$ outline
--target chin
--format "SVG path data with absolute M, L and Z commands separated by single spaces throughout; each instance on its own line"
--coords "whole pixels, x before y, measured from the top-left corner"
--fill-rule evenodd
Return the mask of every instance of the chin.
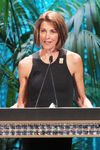
M 54 49 L 55 51 L 55 47 L 45 46 L 43 46 L 43 49 L 49 50 L 53 50 Z

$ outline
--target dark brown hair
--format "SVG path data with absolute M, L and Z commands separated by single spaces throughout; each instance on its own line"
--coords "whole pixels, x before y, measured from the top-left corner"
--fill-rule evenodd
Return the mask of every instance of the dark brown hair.
M 64 19 L 59 13 L 52 11 L 48 11 L 44 13 L 43 13 L 39 18 L 36 23 L 34 31 L 34 41 L 35 43 L 39 48 L 40 44 L 40 36 L 39 38 L 40 34 L 40 27 L 42 22 L 44 21 L 51 22 L 53 23 L 58 34 L 58 41 L 56 47 L 58 49 L 62 48 L 68 36 L 67 26 L 66 25 Z

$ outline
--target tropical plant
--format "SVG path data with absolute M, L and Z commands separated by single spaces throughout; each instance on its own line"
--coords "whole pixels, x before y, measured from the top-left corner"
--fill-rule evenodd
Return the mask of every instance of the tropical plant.
M 23 58 L 28 55 L 33 53 L 34 44 L 33 33 L 34 28 L 34 24 L 36 20 L 39 16 L 39 12 L 37 8 L 36 7 L 36 2 L 35 0 L 29 1 L 31 0 L 0 0 L 0 46 L 4 46 L 4 50 L 6 54 L 9 50 L 11 54 L 8 59 L 5 59 L 2 54 L 1 52 L 0 55 L 0 60 L 1 58 L 0 67 L 0 88 L 5 78 L 8 87 L 7 91 L 7 107 L 11 106 L 15 102 L 16 98 L 16 93 L 18 93 L 19 85 L 18 77 L 17 76 L 17 72 L 18 62 Z M 69 1 L 63 0 L 61 3 L 59 0 L 55 0 L 54 4 L 49 8 L 51 9 L 55 9 L 65 17 L 67 28 L 68 26 L 68 31 L 69 37 L 67 41 L 66 42 L 65 47 L 70 50 L 74 51 L 80 54 L 82 58 L 83 62 L 84 68 L 88 67 L 88 71 L 87 74 L 84 74 L 85 80 L 85 85 L 87 93 L 90 98 L 92 94 L 93 101 L 96 105 L 96 106 L 100 105 L 94 100 L 99 100 L 99 96 L 98 91 L 100 91 L 99 73 L 100 69 L 100 58 L 99 60 L 100 54 L 100 1 L 98 0 L 94 1 L 92 0 L 88 0 L 86 3 L 85 0 L 81 0 L 81 4 L 78 0 L 73 0 Z M 76 145 L 75 143 L 72 148 L 75 149 Z M 63 9 L 62 6 L 62 2 L 64 5 Z M 78 144 L 81 142 L 79 141 L 76 143 Z M 1 140 L 0 146 L 3 146 L 1 145 L 2 141 Z M 4 139 L 2 143 L 5 143 Z M 74 10 L 74 14 L 73 12 L 72 10 Z M 15 141 L 16 143 L 16 138 Z M 7 145 L 7 140 L 6 143 Z
M 0 54 L 0 89 L 5 80 L 7 87 L 7 95 L 6 106 L 8 107 L 12 106 L 15 102 L 17 98 L 16 95 L 16 93 L 18 93 L 19 86 L 19 82 L 17 74 L 17 69 L 19 61 L 26 56 L 33 53 L 34 42 L 33 37 L 34 24 L 36 20 L 39 16 L 39 12 L 36 8 L 36 4 L 35 0 L 33 2 L 33 4 L 28 0 L 17 1 L 13 0 L 0 0 L 0 46 L 4 48 L 3 50 L 5 55 L 3 56 L 2 51 Z M 21 140 L 17 139 L 12 139 L 2 138 L 0 141 L 0 150 L 11 149 L 9 150 L 17 149 L 21 150 Z M 9 52 L 10 54 L 8 58 L 4 57 L 4 56 L 8 54 Z M 19 148 L 16 147 L 16 145 L 19 141 Z
M 5 138 L 1 138 L 0 141 L 0 150 L 21 150 L 22 145 L 21 147 L 22 143 L 21 145 L 21 140 L 17 138 L 13 138 L 9 139 Z M 19 142 L 19 146 L 17 146 L 18 144 Z M 18 149 L 18 147 L 19 147 L 19 148 Z
M 16 92 L 18 92 L 18 84 L 19 86 L 18 80 L 15 80 L 16 76 L 16 71 L 18 64 L 19 61 L 28 54 L 28 55 L 32 53 L 33 53 L 34 42 L 33 41 L 33 34 L 34 24 L 39 15 L 39 14 L 36 8 L 36 4 L 34 0 L 34 4 L 33 6 L 29 0 L 21 1 L 22 2 L 18 1 L 11 0 L 5 1 L 1 0 L 1 6 L 5 3 L 5 7 L 1 7 L 0 8 L 1 15 L 0 18 L 1 21 L 0 26 L 0 39 L 3 41 L 0 43 L 5 45 L 9 48 L 12 54 L 10 58 L 9 59 L 5 61 L 6 60 L 2 57 L 1 56 L 3 62 L 0 66 L 1 68 L 0 75 L 1 73 L 0 79 L 0 83 L 2 83 L 5 74 L 7 77 L 8 91 L 7 102 L 7 106 L 10 106 L 9 100 L 10 98 L 13 103 L 16 96 Z M 100 4 L 99 0 L 93 1 L 94 0 L 89 0 L 86 4 L 84 0 L 82 0 L 83 4 L 77 1 L 78 0 L 73 0 L 70 2 L 66 2 L 66 0 L 63 0 L 64 3 L 66 8 L 59 7 L 57 7 L 62 5 L 59 1 L 55 1 L 55 2 L 50 9 L 55 9 L 61 13 L 66 18 L 66 23 L 68 28 L 69 36 L 68 40 L 66 42 L 65 47 L 80 54 L 82 58 L 83 62 L 84 68 L 88 67 L 88 72 L 90 75 L 91 79 L 91 83 L 94 83 L 95 88 L 98 88 L 99 73 L 98 73 L 100 69 L 100 59 L 99 61 L 100 53 L 100 14 Z M 5 67 L 5 65 L 10 65 L 12 64 L 12 70 L 7 66 Z M 12 93 L 12 85 L 14 88 L 14 84 L 16 90 L 13 90 L 14 93 Z M 15 81 L 15 85 L 12 81 L 11 80 Z M 74 16 L 72 9 L 74 10 Z M 7 70 L 5 69 L 4 68 L 7 68 Z M 85 58 L 88 57 L 88 59 Z M 11 74 L 12 71 L 12 75 Z
M 99 97 L 98 93 L 93 92 L 92 88 L 96 88 L 95 89 L 95 91 L 100 91 L 99 81 L 100 81 L 100 38 L 100 2 L 99 0 L 93 1 L 95 0 L 88 0 L 87 2 L 84 0 L 80 1 L 82 2 L 76 0 L 72 0 L 68 2 L 65 1 L 67 0 L 64 0 L 65 7 L 64 8 L 60 7 L 57 8 L 56 6 L 58 6 L 56 4 L 51 7 L 50 9 L 55 8 L 58 12 L 62 14 L 66 20 L 66 24 L 68 29 L 68 38 L 65 44 L 65 48 L 80 54 L 82 58 L 83 61 L 84 71 L 87 70 L 86 73 L 85 75 L 84 73 L 85 83 L 86 87 L 88 82 L 89 83 L 87 89 L 88 97 L 93 100 L 93 103 L 97 103 L 95 100 L 99 101 Z M 89 86 L 91 86 L 92 84 L 92 87 L 90 90 Z M 88 93 L 92 93 L 92 97 L 91 94 Z M 88 72 L 88 76 L 87 74 Z
M 86 94 L 92 101 L 95 107 L 99 107 L 100 105 L 100 58 L 99 60 L 100 56 L 100 0 L 95 0 L 97 1 L 92 0 L 88 0 L 87 2 L 84 0 L 81 1 L 81 2 L 77 0 L 72 0 L 67 2 L 66 0 L 63 1 L 64 7 L 58 7 L 59 3 L 61 5 L 60 1 L 58 1 L 56 0 L 54 4 L 50 7 L 50 10 L 54 9 L 56 10 L 64 16 L 68 30 L 68 38 L 65 45 L 65 48 L 80 54 L 81 55 L 84 67 L 84 71 L 87 70 L 84 74 L 85 84 Z M 92 149 L 92 144 L 91 145 L 91 147 L 89 147 L 88 143 L 89 143 L 93 143 L 92 142 L 93 138 L 84 138 L 82 142 L 80 141 L 83 139 L 77 139 L 77 142 L 73 143 L 73 150 L 76 149 L 80 149 L 80 144 L 82 147 L 85 146 L 84 149 Z M 74 103 L 74 106 L 76 106 L 76 103 Z
M 0 68 L 0 88 L 2 85 L 2 83 L 6 76 L 7 90 L 7 105 L 8 107 L 15 103 L 16 93 L 17 91 L 18 93 L 19 86 L 19 82 L 17 76 L 17 72 L 18 62 L 23 58 L 28 55 L 33 53 L 34 42 L 33 37 L 34 24 L 36 20 L 39 16 L 39 13 L 37 9 L 36 8 L 36 3 L 35 1 L 31 2 L 28 0 L 17 1 L 13 0 L 1 0 L 0 3 L 0 14 L 1 12 L 0 19 L 0 45 L 7 47 L 2 51 L 5 51 L 6 54 L 8 51 L 9 50 L 11 54 L 7 60 L 4 59 L 1 52 L 0 57 L 1 57 Z M 11 68 L 8 67 L 11 66 Z

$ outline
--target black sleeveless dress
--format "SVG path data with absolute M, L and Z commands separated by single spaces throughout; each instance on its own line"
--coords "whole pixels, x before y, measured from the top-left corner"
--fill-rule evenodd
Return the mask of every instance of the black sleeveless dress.
M 66 61 L 66 55 L 67 51 L 63 49 L 62 48 L 59 52 L 58 59 L 57 57 L 56 61 L 49 66 L 49 64 L 45 64 L 40 58 L 39 53 L 39 51 L 33 54 L 33 66 L 28 80 L 27 91 L 28 98 L 27 107 L 49 107 L 51 104 L 52 103 L 56 105 L 58 105 L 58 107 L 72 107 L 73 105 L 73 78 L 70 73 L 67 66 Z M 35 149 L 35 146 L 37 149 L 41 148 L 45 150 L 52 148 L 52 149 L 65 150 L 71 150 L 72 140 L 72 138 L 40 138 L 34 139 L 24 139 L 23 142 L 24 150 L 31 150 Z M 55 90 L 56 95 L 55 97 L 54 91 Z M 46 78 L 45 76 L 46 73 Z M 53 77 L 53 82 L 52 80 Z M 52 75 L 51 73 L 52 71 Z M 42 89 L 41 87 L 42 85 Z
M 38 102 L 37 107 L 49 107 L 51 103 L 57 104 L 56 103 L 54 91 L 54 88 L 55 86 L 56 98 L 57 98 L 58 106 L 59 107 L 72 107 L 73 105 L 73 78 L 70 73 L 67 66 L 66 61 L 66 50 L 61 49 L 59 52 L 59 53 L 58 57 L 54 63 L 53 62 L 49 68 L 49 64 L 46 64 L 40 59 L 39 52 L 33 54 L 33 65 L 32 70 L 29 77 L 27 89 L 28 93 L 28 98 L 27 107 L 35 107 L 38 98 Z M 46 78 L 43 85 L 43 81 L 47 72 Z M 52 78 L 53 75 L 54 86 L 54 87 L 53 87 Z M 40 93 L 41 86 L 43 86 L 41 91 Z M 39 93 L 41 95 L 38 97 Z M 52 71 L 52 75 L 51 77 L 51 73 Z M 48 69 L 48 73 L 47 71 Z

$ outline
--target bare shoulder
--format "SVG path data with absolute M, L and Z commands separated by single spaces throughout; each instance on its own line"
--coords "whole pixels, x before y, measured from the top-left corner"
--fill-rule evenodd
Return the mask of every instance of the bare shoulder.
M 67 50 L 67 59 L 71 62 L 75 64 L 77 64 L 81 62 L 82 62 L 81 56 L 78 54 L 74 52 Z
M 33 56 L 31 55 L 27 57 L 26 57 L 19 62 L 18 69 L 19 74 L 22 74 L 28 77 L 32 68 L 33 60 Z
M 30 64 L 31 62 L 32 64 L 32 55 L 29 56 L 24 58 L 19 62 L 19 66 L 23 66 L 24 65 L 25 66 Z
M 71 51 L 67 51 L 66 58 L 67 65 L 71 74 L 72 75 L 73 75 L 77 72 L 81 71 L 83 67 L 82 61 L 80 55 Z

